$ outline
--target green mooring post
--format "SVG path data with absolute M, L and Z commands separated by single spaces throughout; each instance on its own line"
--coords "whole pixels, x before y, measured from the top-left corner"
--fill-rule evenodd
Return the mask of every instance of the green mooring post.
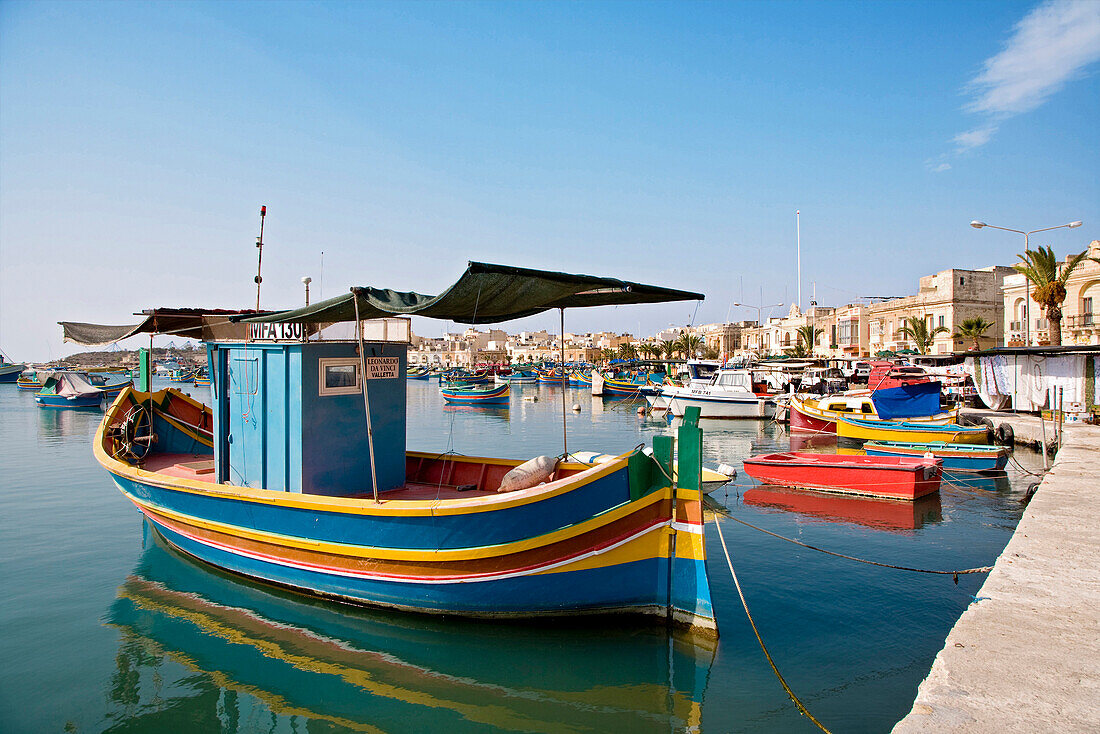
M 677 452 L 678 456 L 677 483 L 680 488 L 691 490 L 701 490 L 701 459 L 702 431 L 698 425 L 700 413 L 700 408 L 696 406 L 685 407 L 685 412 L 682 423 L 677 430 Z
M 141 392 L 151 392 L 151 356 L 148 348 L 141 348 L 138 355 L 139 361 L 139 373 L 137 389 Z

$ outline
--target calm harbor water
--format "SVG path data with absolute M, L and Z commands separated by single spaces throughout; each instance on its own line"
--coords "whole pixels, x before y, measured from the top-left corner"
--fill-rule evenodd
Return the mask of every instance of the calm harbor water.
M 37 409 L 31 394 L 3 384 L 0 388 L 0 471 L 6 487 L 0 497 L 0 660 L 0 729 L 6 732 L 335 732 L 339 731 L 732 732 L 817 731 L 793 708 L 768 665 L 745 617 L 711 521 L 706 533 L 711 585 L 722 638 L 709 641 L 620 620 L 530 624 L 444 620 L 364 610 L 301 597 L 230 576 L 188 560 L 164 547 L 92 458 L 90 442 L 102 412 Z M 784 677 L 817 719 L 836 732 L 883 732 L 904 715 L 951 626 L 973 598 L 983 576 L 931 576 L 869 566 L 803 549 L 722 518 L 722 529 L 757 626 Z M 945 484 L 939 495 L 912 506 L 758 489 L 746 477 L 712 495 L 722 511 L 779 534 L 838 552 L 901 565 L 950 570 L 991 564 L 1006 544 L 1023 510 L 1020 500 L 1034 477 L 1013 470 L 1006 479 L 970 478 Z M 510 409 L 444 408 L 435 382 L 409 382 L 409 448 L 522 458 L 561 452 L 561 389 L 542 386 L 515 387 Z M 636 405 L 569 390 L 569 449 L 621 452 L 670 429 L 666 421 L 636 415 Z M 748 455 L 793 447 L 782 427 L 757 421 L 704 421 L 704 460 L 738 465 Z M 1016 459 L 1035 472 L 1039 456 L 1018 451 Z M 833 451 L 836 443 L 806 447 L 796 437 L 793 448 Z

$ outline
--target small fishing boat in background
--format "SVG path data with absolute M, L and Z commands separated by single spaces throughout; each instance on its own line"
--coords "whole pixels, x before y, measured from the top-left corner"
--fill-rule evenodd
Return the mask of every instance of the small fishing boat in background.
M 760 385 L 754 384 L 751 372 L 744 369 L 719 369 L 712 377 L 709 383 L 694 382 L 687 387 L 665 386 L 660 392 L 667 402 L 667 409 L 676 417 L 682 416 L 686 408 L 692 406 L 699 407 L 702 418 L 770 418 L 775 415 L 776 405 L 774 396 L 768 395 Z
M 70 371 L 54 371 L 41 376 L 43 380 L 43 388 L 34 395 L 37 406 L 44 408 L 99 408 L 102 404 L 105 396 L 103 392 L 89 380 L 85 373 Z
M 117 396 L 125 388 L 133 385 L 133 380 L 128 377 L 124 377 L 110 381 L 107 375 L 93 374 L 86 375 L 89 382 L 102 392 L 105 395 L 111 397 Z
M 988 444 L 986 427 L 966 427 L 955 424 L 932 425 L 925 423 L 856 419 L 841 415 L 837 420 L 837 437 L 866 441 L 895 441 L 912 443 L 929 442 L 963 443 L 968 444 Z
M 171 383 L 188 383 L 193 382 L 195 375 L 193 370 L 185 368 L 172 370 L 167 377 L 167 381 Z
M 8 362 L 4 356 L 0 353 L 0 383 L 16 383 L 26 366 L 25 364 Z
M 809 488 L 900 500 L 911 500 L 936 492 L 940 486 L 942 475 L 942 462 L 930 457 L 888 457 L 835 454 L 784 452 L 753 457 L 744 461 L 744 471 L 751 477 L 765 484 Z
M 1008 447 L 945 443 L 941 441 L 917 443 L 889 441 L 869 441 L 862 446 L 867 455 L 876 456 L 922 456 L 931 453 L 935 458 L 943 460 L 943 469 L 956 472 L 992 472 L 1005 470 L 1009 457 Z
M 874 419 L 879 417 L 875 402 L 869 392 L 860 391 L 854 394 L 828 395 L 820 397 L 803 394 L 791 395 L 789 401 L 789 424 L 792 431 L 826 432 L 837 433 L 836 418 L 842 415 L 858 418 Z M 909 422 L 918 423 L 945 424 L 954 420 L 957 415 L 956 411 L 944 412 L 938 411 L 923 417 L 912 416 L 905 419 Z
M 410 368 L 406 376 L 408 380 L 427 380 L 431 374 L 431 371 L 426 367 L 421 367 L 417 368 Z
M 18 377 L 16 384 L 19 389 L 24 390 L 42 390 L 43 384 L 39 376 L 40 370 L 28 368 L 23 371 Z
M 507 384 L 498 386 L 481 387 L 472 385 L 448 385 L 441 387 L 440 391 L 446 403 L 473 405 L 483 405 L 508 404 L 510 397 L 510 386 Z

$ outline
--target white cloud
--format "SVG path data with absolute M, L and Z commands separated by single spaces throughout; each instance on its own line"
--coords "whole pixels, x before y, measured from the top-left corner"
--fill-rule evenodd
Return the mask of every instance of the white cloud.
M 956 152 L 963 152 L 986 144 L 998 128 L 998 121 L 1035 109 L 1069 82 L 1082 75 L 1087 67 L 1100 59 L 1100 0 L 1049 0 L 1036 7 L 1017 23 L 1003 50 L 985 61 L 981 72 L 966 86 L 974 98 L 965 106 L 968 111 L 986 116 L 986 123 L 955 136 Z
M 997 125 L 993 124 L 989 124 L 958 134 L 952 139 L 957 146 L 956 152 L 962 152 L 986 144 L 997 130 Z
M 951 169 L 952 168 L 951 164 L 947 163 L 941 163 L 931 168 L 931 172 L 943 172 Z

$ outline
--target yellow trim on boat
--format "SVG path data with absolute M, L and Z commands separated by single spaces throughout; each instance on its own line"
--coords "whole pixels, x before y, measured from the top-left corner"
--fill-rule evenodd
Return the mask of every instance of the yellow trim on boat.
M 140 507 L 185 524 L 258 542 L 346 557 L 386 560 L 443 562 L 498 557 L 538 548 L 585 534 L 671 496 L 671 489 L 666 487 L 655 491 L 635 502 L 628 502 L 587 520 L 543 535 L 514 542 L 480 547 L 442 550 L 389 548 L 328 542 L 250 529 L 235 525 L 202 519 L 155 505 L 124 492 L 129 499 Z

